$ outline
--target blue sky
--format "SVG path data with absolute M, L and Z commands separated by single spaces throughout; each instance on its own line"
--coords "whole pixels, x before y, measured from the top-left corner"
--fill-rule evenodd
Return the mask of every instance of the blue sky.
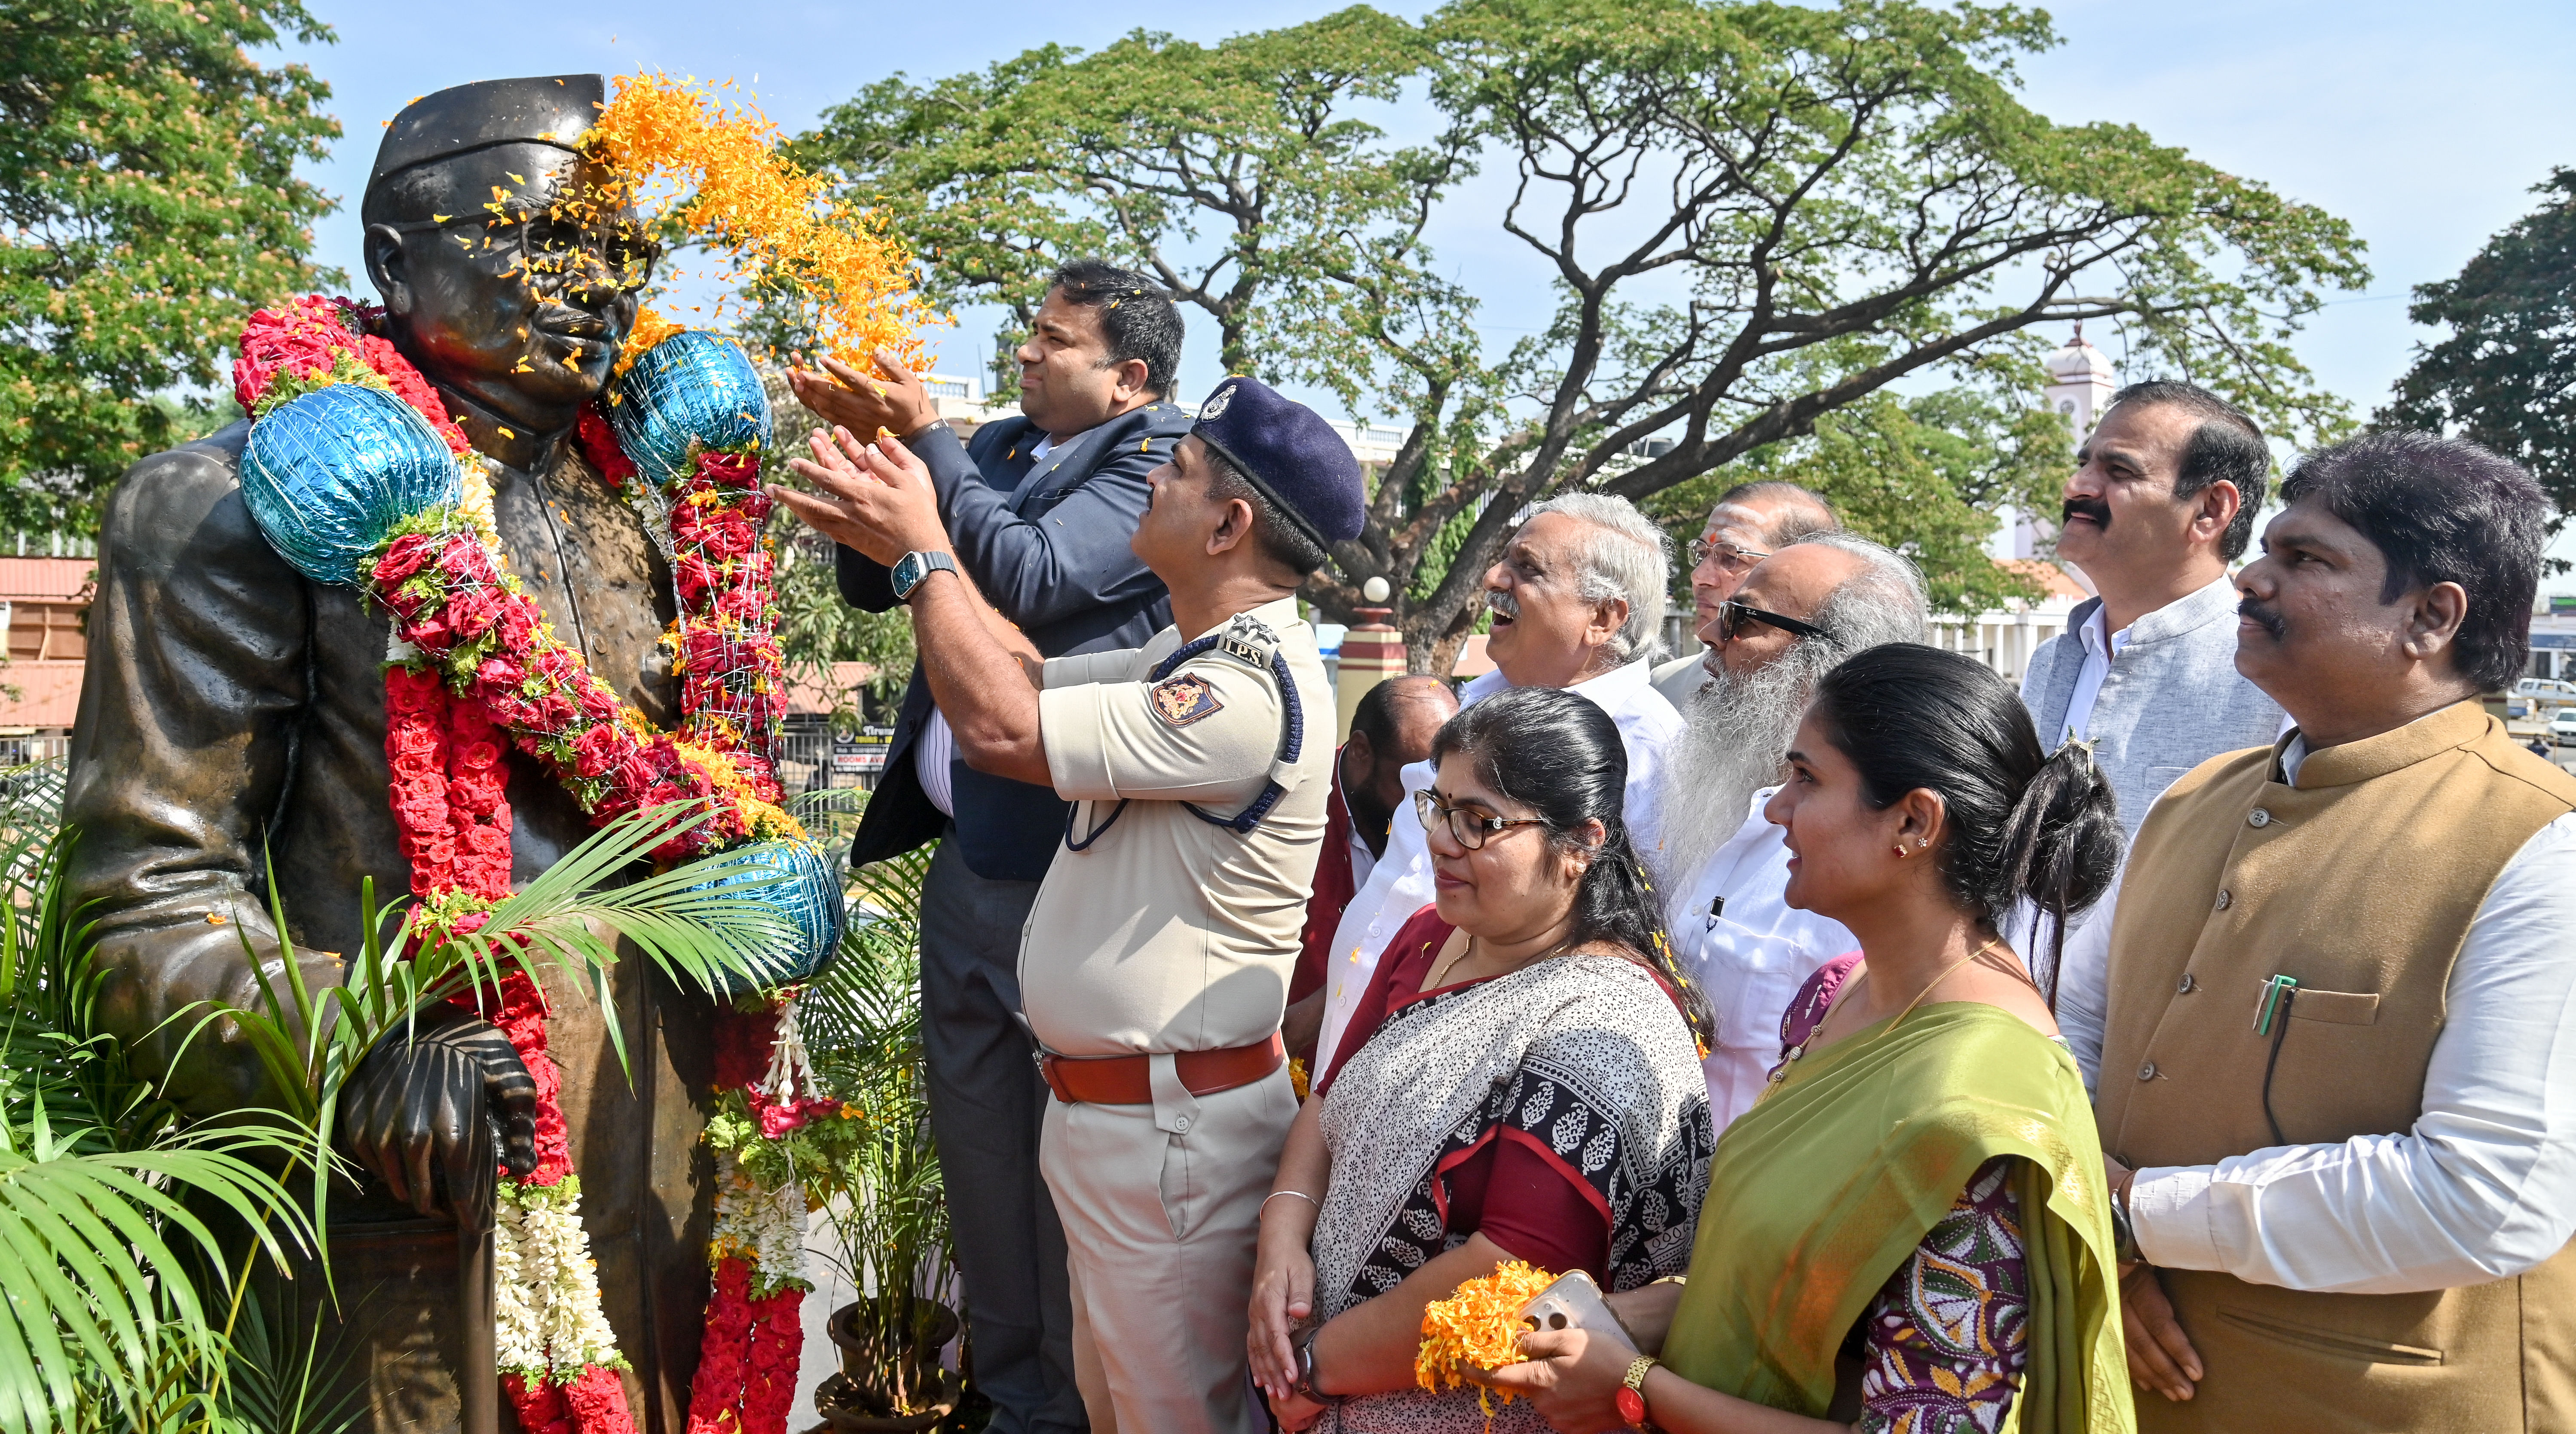
M 2086 0 L 2050 8 L 2065 44 L 2021 63 L 2027 102 L 2056 120 L 2117 120 L 2350 220 L 2369 244 L 2373 284 L 2316 315 L 2298 347 L 2322 384 L 2365 411 L 2382 401 L 2421 335 L 2404 317 L 2409 287 L 2452 274 L 2486 237 L 2529 208 L 2528 188 L 2576 153 L 2576 5 L 2523 0 L 2450 4 L 2176 0 L 2154 6 Z M 321 257 L 357 272 L 354 206 L 383 121 L 416 94 L 490 75 L 655 69 L 751 83 L 772 119 L 795 131 L 864 84 L 899 69 L 921 79 L 978 67 L 1045 40 L 1092 48 L 1142 26 L 1202 41 L 1327 14 L 1330 4 L 1254 0 L 1198 11 L 1119 0 L 1083 7 L 991 0 L 971 6 L 636 0 L 600 7 L 446 0 L 425 18 L 419 7 L 323 0 L 311 9 L 338 31 L 339 43 L 295 51 L 332 83 L 346 138 L 314 177 L 349 204 L 319 225 Z M 1534 292 L 1499 245 L 1464 241 L 1445 248 L 1471 287 L 1494 296 Z M 942 367 L 964 372 L 983 351 L 990 324 L 969 314 Z M 1215 381 L 1213 343 L 1193 339 L 1184 372 L 1184 391 Z M 1484 316 L 1497 327 L 1534 324 L 1539 309 L 1518 315 L 1496 296 Z

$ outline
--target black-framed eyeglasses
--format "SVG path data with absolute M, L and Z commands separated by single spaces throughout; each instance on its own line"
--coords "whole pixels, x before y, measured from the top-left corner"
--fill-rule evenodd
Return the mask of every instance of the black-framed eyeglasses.
M 1545 825 L 1540 819 L 1511 819 L 1496 817 L 1481 817 L 1464 809 L 1442 803 L 1433 791 L 1417 790 L 1413 794 L 1418 816 L 1426 832 L 1432 830 L 1437 822 L 1445 820 L 1449 834 L 1460 846 L 1470 850 L 1481 849 L 1491 835 L 1521 826 Z
M 387 225 L 401 234 L 491 225 L 497 216 L 512 219 L 496 233 L 486 232 L 479 249 L 513 259 L 532 284 L 560 285 L 594 259 L 605 271 L 612 286 L 624 292 L 637 292 L 648 285 L 653 268 L 663 256 L 663 246 L 636 224 L 585 225 L 541 211 L 516 211 L 504 217 L 481 212 Z
M 1738 601 L 1730 600 L 1719 604 L 1717 626 L 1721 640 L 1732 641 L 1745 625 L 1751 623 L 1764 624 L 1797 636 L 1830 639 L 1833 635 L 1829 630 L 1800 620 L 1753 607 Z
M 1702 537 L 1690 540 L 1686 547 L 1691 567 L 1695 569 L 1712 556 L 1719 558 L 1721 567 L 1731 572 L 1744 570 L 1772 555 L 1768 552 L 1746 548 L 1733 544 Z

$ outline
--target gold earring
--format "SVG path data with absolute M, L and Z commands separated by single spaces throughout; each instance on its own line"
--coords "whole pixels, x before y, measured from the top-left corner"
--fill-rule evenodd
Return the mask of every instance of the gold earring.
M 1895 854 L 1900 860 L 1906 859 L 1908 853 L 1902 842 L 1899 842 L 1893 845 Z

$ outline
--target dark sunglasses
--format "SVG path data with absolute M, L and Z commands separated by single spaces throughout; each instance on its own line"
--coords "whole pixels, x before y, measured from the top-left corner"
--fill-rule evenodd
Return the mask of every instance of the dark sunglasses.
M 1832 635 L 1827 629 L 1796 619 L 1752 607 L 1737 601 L 1729 600 L 1719 605 L 1717 624 L 1720 640 L 1732 641 L 1745 624 L 1752 623 L 1764 624 L 1797 636 L 1831 639 Z

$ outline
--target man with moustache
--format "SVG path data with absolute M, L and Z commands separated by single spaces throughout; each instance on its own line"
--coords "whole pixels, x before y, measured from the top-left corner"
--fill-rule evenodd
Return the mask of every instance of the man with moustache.
M 1680 733 L 1681 718 L 1652 685 L 1652 659 L 1669 577 L 1667 541 L 1661 529 L 1625 499 L 1594 493 L 1569 493 L 1530 507 L 1484 582 L 1493 624 L 1486 649 L 1497 668 L 1469 682 L 1460 694 L 1462 706 L 1514 686 L 1564 687 L 1600 705 L 1619 726 L 1629 759 L 1624 819 L 1641 851 L 1651 851 L 1663 753 Z M 1329 1070 L 1338 1038 L 1387 944 L 1407 919 L 1434 899 L 1427 841 L 1411 801 L 1398 803 L 1387 852 L 1347 909 L 1328 951 L 1325 1013 L 1313 1070 Z M 1426 762 L 1403 772 L 1405 790 L 1427 789 L 1434 774 Z
M 2520 675 L 2551 505 L 2525 471 L 2466 440 L 2387 432 L 2312 453 L 2290 473 L 2261 558 L 2241 572 L 2238 668 L 2287 710 L 2296 727 L 2271 745 L 2206 761 L 2164 794 L 2141 825 L 2108 926 L 2110 997 L 2097 1116 L 2124 1264 L 2123 1307 L 2132 1376 L 2164 1397 L 2139 1400 L 2141 1430 L 2512 1431 L 2568 1428 L 2576 1408 L 2576 1074 L 2576 779 L 2524 750 L 2478 700 Z
M 1701 537 L 1687 545 L 1694 606 L 1694 632 L 1706 629 L 1723 603 L 1757 564 L 1778 549 L 1812 533 L 1833 530 L 1839 523 L 1828 501 L 1800 485 L 1775 479 L 1738 484 L 1725 491 L 1713 506 Z M 1708 679 L 1703 666 L 1704 653 L 1676 656 L 1653 670 L 1653 686 L 1679 711 Z
M 2283 728 L 2279 706 L 2235 670 L 2235 591 L 2227 565 L 2244 553 L 2269 486 L 2270 458 L 2262 433 L 2247 416 L 2203 388 L 2175 381 L 2149 381 L 2120 390 L 2078 452 L 2078 468 L 2065 487 L 2058 555 L 2081 569 L 2098 593 L 2070 612 L 2066 632 L 2035 651 L 2021 691 L 2044 747 L 2085 741 L 2113 787 L 2123 831 L 2133 836 L 2158 793 L 2210 756 L 2270 742 Z M 2018 947 L 2046 966 L 2069 1047 L 2090 1080 L 2097 1069 L 2102 1002 L 2101 941 L 2083 936 L 2100 911 L 2071 923 L 2059 958 L 2055 930 L 2013 932 Z
M 1708 645 L 1703 682 L 1683 709 L 1685 732 L 1668 753 L 1660 815 L 1667 930 L 1679 963 L 1701 984 L 1717 1017 L 1717 1038 L 1702 1060 L 1718 1132 L 1752 1107 L 1779 1055 L 1781 1015 L 1803 982 L 1822 964 L 1858 944 L 1840 923 L 1787 905 L 1785 832 L 1762 815 L 1817 680 L 1849 655 L 1883 643 L 1925 641 L 1928 605 L 1924 580 L 1913 563 L 1890 549 L 1847 533 L 1829 531 L 1794 540 L 1753 567 L 1698 634 Z
M 885 776 L 870 799 L 852 846 L 853 864 L 882 860 L 941 839 L 922 892 L 923 1026 L 931 1119 L 954 1221 L 978 1387 L 995 1401 L 994 1434 L 1082 1429 L 1062 1228 L 1037 1167 L 1046 1091 L 1032 1064 L 1015 968 L 1022 932 L 1064 830 L 1068 806 L 1051 788 L 977 770 L 963 759 L 922 667 L 916 663 L 897 721 Z M 1192 419 L 1167 397 L 1182 354 L 1183 321 L 1168 296 L 1141 276 L 1095 260 L 1077 260 L 1056 270 L 1018 359 L 1022 414 L 985 424 L 961 444 L 918 378 L 885 353 L 872 376 L 826 359 L 826 373 L 793 372 L 790 383 L 810 411 L 864 439 L 896 433 L 932 475 L 956 559 L 994 608 L 1049 657 L 1140 647 L 1171 616 L 1165 587 L 1128 546 L 1148 499 L 1148 473 L 1169 460 Z M 853 606 L 879 613 L 897 605 L 889 568 L 844 545 L 838 552 L 840 592 Z
M 1289 1055 L 1310 1062 L 1323 1017 L 1323 984 L 1328 946 L 1345 910 L 1386 849 L 1396 807 L 1408 804 L 1402 774 L 1406 767 L 1427 761 L 1435 733 L 1460 705 L 1448 683 L 1423 673 L 1390 678 L 1369 689 L 1354 708 L 1350 736 L 1337 754 L 1327 828 L 1282 1029 Z

